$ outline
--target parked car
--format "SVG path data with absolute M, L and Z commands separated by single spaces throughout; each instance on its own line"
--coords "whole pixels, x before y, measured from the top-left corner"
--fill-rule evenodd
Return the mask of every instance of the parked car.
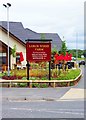
M 76 61 L 76 58 L 74 57 L 71 58 L 73 59 L 71 60 Z
M 74 67 L 74 62 L 67 62 L 68 68 L 68 69 L 72 69 L 70 68 Z
M 65 71 L 67 67 L 68 64 L 68 69 L 70 69 L 74 67 L 74 62 L 67 62 L 65 65 Z M 62 64 L 60 63 L 55 66 L 59 68 L 57 69 L 62 69 Z
M 79 62 L 79 68 L 80 66 L 81 65 L 85 65 L 85 61 L 84 60 Z

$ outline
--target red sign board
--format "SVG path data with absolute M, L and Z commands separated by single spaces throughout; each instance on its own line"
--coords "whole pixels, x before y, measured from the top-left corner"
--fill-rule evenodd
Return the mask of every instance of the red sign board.
M 51 43 L 33 43 L 27 42 L 26 45 L 26 60 L 29 61 L 50 61 L 51 59 Z

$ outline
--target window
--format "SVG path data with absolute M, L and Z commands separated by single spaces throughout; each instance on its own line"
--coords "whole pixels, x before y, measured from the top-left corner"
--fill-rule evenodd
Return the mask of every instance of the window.
M 2 64 L 6 64 L 6 53 L 0 53 L 0 66 Z
M 20 53 L 16 53 L 16 64 L 21 64 L 20 59 Z

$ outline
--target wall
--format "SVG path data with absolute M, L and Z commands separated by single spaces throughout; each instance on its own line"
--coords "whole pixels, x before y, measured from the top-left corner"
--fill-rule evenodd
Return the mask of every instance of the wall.
M 22 52 L 24 57 L 24 61 L 21 63 L 25 65 L 26 63 L 26 49 L 24 45 L 19 42 L 18 41 L 17 39 L 11 36 L 9 38 L 9 44 L 10 48 L 13 48 L 14 44 L 15 46 L 16 44 L 17 52 Z M 0 40 L 7 45 L 8 45 L 8 39 L 7 32 L 6 34 L 4 30 L 3 32 L 0 28 Z M 12 56 L 11 54 L 11 63 L 10 64 L 12 69 L 12 63 L 14 62 L 15 64 L 15 61 L 13 57 Z

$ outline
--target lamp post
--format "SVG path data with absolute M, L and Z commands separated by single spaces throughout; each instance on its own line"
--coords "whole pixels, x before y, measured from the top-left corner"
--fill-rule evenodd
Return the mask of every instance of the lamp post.
M 78 34 L 76 32 L 76 63 L 78 63 Z
M 9 67 L 10 69 L 9 64 L 9 53 L 10 55 L 9 50 L 9 7 L 11 7 L 11 4 L 9 3 L 5 4 L 2 5 L 6 8 L 7 8 L 7 29 L 8 41 L 8 76 L 10 76 L 10 74 Z

